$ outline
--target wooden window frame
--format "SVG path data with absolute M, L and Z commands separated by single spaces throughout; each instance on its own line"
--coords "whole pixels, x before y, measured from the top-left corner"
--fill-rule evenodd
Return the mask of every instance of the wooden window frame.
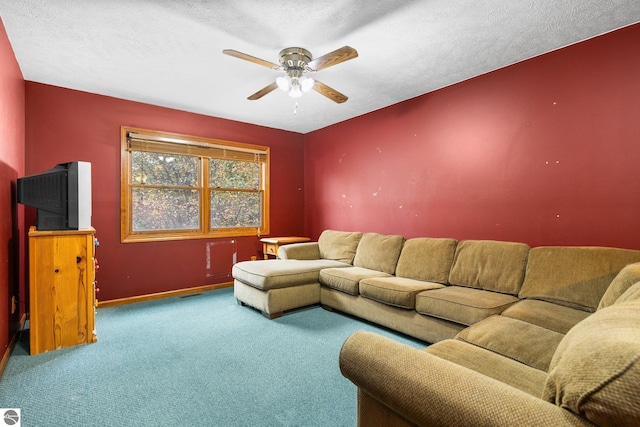
M 270 147 L 263 146 L 145 129 L 121 126 L 121 243 L 210 238 L 246 236 L 257 236 L 269 234 L 270 224 Z M 199 157 L 200 173 L 198 190 L 200 191 L 200 228 L 196 230 L 144 231 L 132 231 L 132 190 L 134 186 L 131 177 L 131 151 L 142 151 L 131 147 L 140 147 L 144 144 L 145 150 L 158 153 L 190 155 Z M 208 180 L 208 159 L 213 158 L 225 158 L 243 160 L 249 159 L 253 155 L 261 164 L 261 180 L 260 191 L 262 195 L 262 225 L 257 227 L 210 229 L 210 199 Z

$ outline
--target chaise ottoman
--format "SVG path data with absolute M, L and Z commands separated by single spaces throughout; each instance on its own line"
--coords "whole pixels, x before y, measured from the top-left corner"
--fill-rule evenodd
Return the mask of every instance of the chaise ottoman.
M 319 271 L 324 268 L 335 267 L 347 267 L 351 265 L 340 261 L 325 259 L 302 260 L 294 259 L 269 259 L 271 260 L 243 261 L 235 264 L 232 269 L 232 275 L 234 279 L 234 295 L 239 304 L 249 306 L 261 311 L 264 316 L 270 319 L 280 317 L 284 311 L 319 303 L 320 297 Z

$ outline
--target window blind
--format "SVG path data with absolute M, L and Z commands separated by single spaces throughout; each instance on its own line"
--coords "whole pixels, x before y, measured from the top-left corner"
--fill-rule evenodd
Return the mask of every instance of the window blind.
M 151 135 L 145 135 L 132 132 L 127 132 L 128 151 L 140 151 L 153 152 L 199 156 L 213 158 L 245 161 L 266 162 L 269 148 L 257 146 L 248 146 L 225 141 L 213 140 L 205 140 L 199 141 L 168 138 Z

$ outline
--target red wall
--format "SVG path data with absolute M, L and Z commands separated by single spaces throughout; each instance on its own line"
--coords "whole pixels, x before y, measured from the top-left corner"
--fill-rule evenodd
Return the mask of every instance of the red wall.
M 325 228 L 402 234 L 408 236 L 442 236 L 460 239 L 492 239 L 522 241 L 532 245 L 603 245 L 640 249 L 640 54 L 640 28 L 639 24 L 538 57 L 306 135 L 305 140 L 305 221 L 307 234 L 315 238 Z
M 96 255 L 101 266 L 97 274 L 100 301 L 231 281 L 230 271 L 235 251 L 239 262 L 260 254 L 261 246 L 257 237 L 120 244 L 120 129 L 121 125 L 263 145 L 271 147 L 271 235 L 299 235 L 304 233 L 303 210 L 303 135 L 216 118 L 30 82 L 26 82 L 26 174 L 36 173 L 50 168 L 58 163 L 76 160 L 92 162 L 93 211 L 92 222 L 100 242 Z M 27 211 L 28 225 L 34 220 L 33 208 Z
M 12 337 L 18 328 L 20 315 L 25 313 L 25 305 L 19 303 L 15 313 L 11 314 L 10 298 L 15 297 L 16 301 L 23 301 L 26 297 L 24 282 L 24 240 L 20 231 L 24 223 L 24 210 L 15 203 L 15 187 L 17 177 L 23 175 L 24 169 L 25 115 L 24 111 L 25 103 L 24 81 L 1 19 L 0 20 L 0 360 L 4 356 Z

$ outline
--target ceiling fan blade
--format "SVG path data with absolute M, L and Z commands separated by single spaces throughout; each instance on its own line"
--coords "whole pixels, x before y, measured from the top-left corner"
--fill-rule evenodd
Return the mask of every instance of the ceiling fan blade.
M 334 51 L 314 59 L 307 64 L 309 68 L 315 71 L 319 71 L 323 69 L 327 68 L 357 57 L 358 55 L 356 50 L 348 46 L 345 46 Z
M 234 50 L 230 49 L 225 49 L 222 53 L 231 56 L 261 65 L 268 68 L 272 69 L 277 70 L 281 69 L 281 66 L 271 62 Z
M 274 82 L 253 94 L 246 99 L 253 100 L 257 100 L 276 89 L 278 87 L 276 83 Z
M 315 80 L 314 84 L 313 89 L 331 100 L 337 103 L 343 103 L 347 101 L 348 97 L 325 84 Z

